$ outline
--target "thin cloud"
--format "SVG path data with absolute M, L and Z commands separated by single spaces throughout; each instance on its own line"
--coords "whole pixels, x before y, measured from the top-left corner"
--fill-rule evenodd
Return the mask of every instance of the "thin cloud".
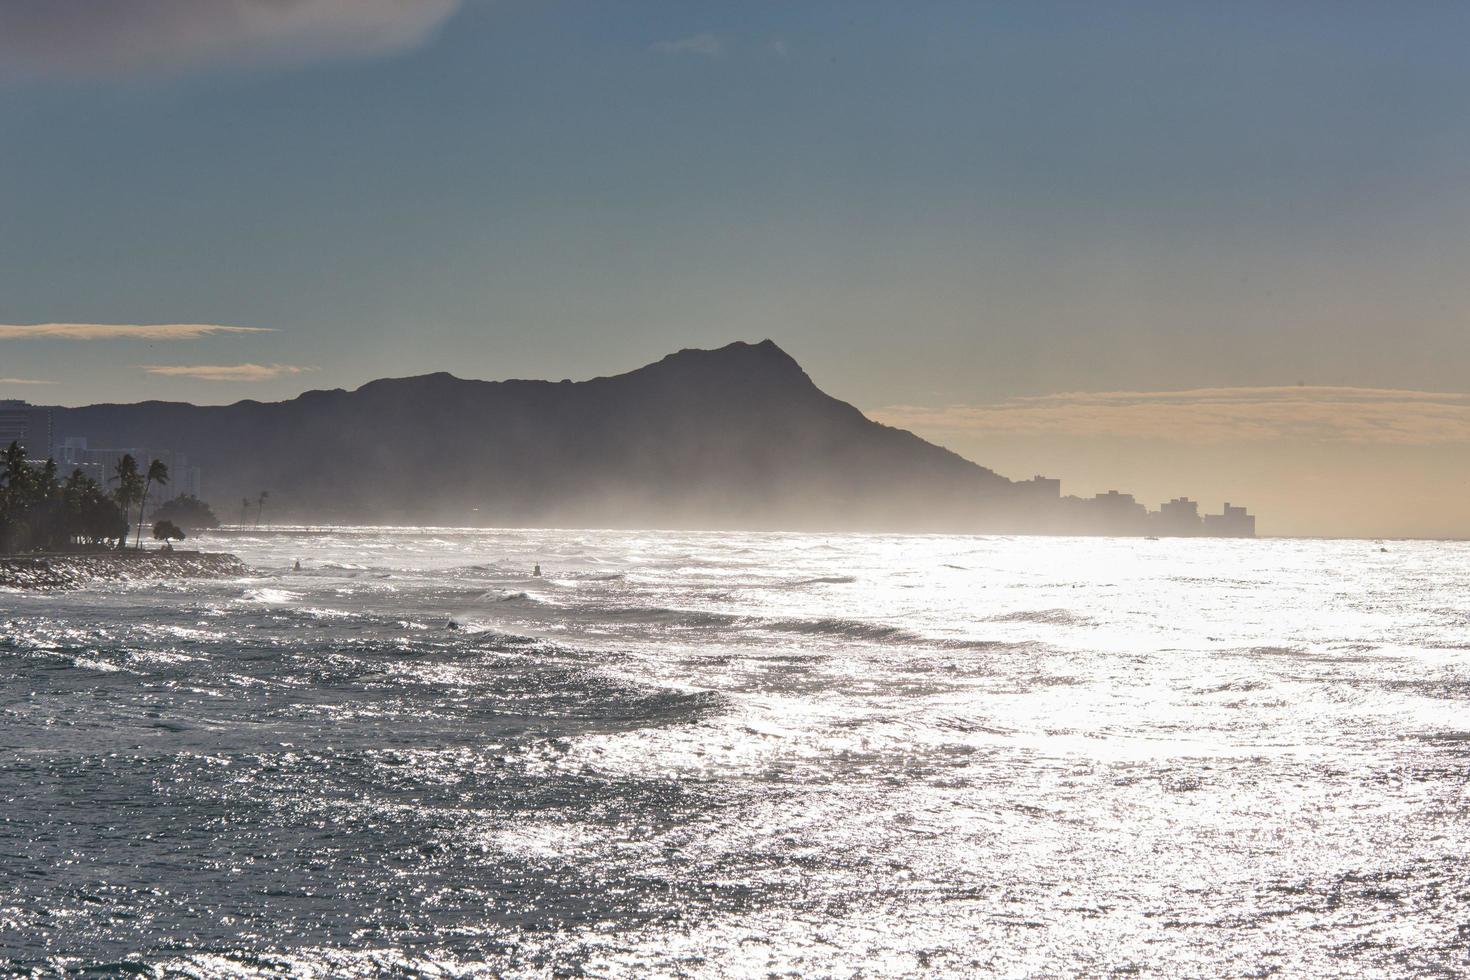
M 164 340 L 185 340 L 223 333 L 239 334 L 273 332 L 271 328 L 248 327 L 210 324 L 155 324 L 137 325 L 82 323 L 45 323 L 28 325 L 0 325 L 0 340 L 13 339 L 35 339 L 100 340 L 123 339 Z
M 299 64 L 322 60 L 380 55 L 422 44 L 461 6 L 461 0 L 106 0 L 0 0 L 0 77 L 93 79 L 132 75 L 165 75 L 188 70 L 268 64 Z
M 1215 388 L 1157 392 L 1071 392 L 978 405 L 952 405 L 944 407 L 890 406 L 872 414 L 888 424 L 934 432 L 965 432 L 979 435 L 1109 437 L 1200 444 L 1287 440 L 1419 446 L 1470 442 L 1470 394 L 1336 386 L 1297 386 L 1293 387 Z
M 53 385 L 59 383 L 52 380 L 6 377 L 0 377 L 0 385 Z
M 291 365 L 243 363 L 232 365 L 140 365 L 142 369 L 150 374 L 172 377 L 183 377 L 198 380 L 228 382 L 258 382 L 317 370 L 317 368 Z
M 724 45 L 720 38 L 711 33 L 703 33 L 678 39 L 655 42 L 649 48 L 658 53 L 674 55 L 695 55 L 709 57 L 718 57 L 723 53 Z

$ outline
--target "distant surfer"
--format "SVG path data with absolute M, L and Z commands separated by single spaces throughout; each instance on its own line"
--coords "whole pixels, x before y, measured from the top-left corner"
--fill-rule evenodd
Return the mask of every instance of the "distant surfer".
M 542 577 L 541 565 L 535 564 L 533 572 L 533 577 Z
M 298 558 L 294 563 L 293 570 L 299 573 L 302 569 L 301 562 Z

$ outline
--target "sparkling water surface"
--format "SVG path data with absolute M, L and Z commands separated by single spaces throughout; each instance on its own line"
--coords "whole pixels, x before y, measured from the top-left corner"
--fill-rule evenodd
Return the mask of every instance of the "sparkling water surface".
M 1419 542 L 1173 540 L 273 527 L 201 535 L 199 546 L 238 553 L 257 573 L 241 580 L 108 584 L 52 595 L 0 591 L 0 967 L 22 972 L 93 968 L 206 976 L 311 975 L 888 976 L 892 975 L 1457 976 L 1470 968 L 1470 546 Z

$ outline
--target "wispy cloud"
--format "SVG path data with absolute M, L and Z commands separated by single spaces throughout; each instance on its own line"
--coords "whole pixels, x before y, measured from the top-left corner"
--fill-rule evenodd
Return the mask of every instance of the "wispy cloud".
M 695 55 L 709 57 L 718 57 L 724 52 L 723 41 L 716 35 L 709 33 L 701 33 L 687 37 L 656 42 L 650 46 L 651 50 L 664 54 L 679 55 Z
M 0 385 L 53 385 L 58 383 L 52 380 L 6 377 L 0 377 Z
M 13 339 L 40 339 L 44 338 L 78 340 L 140 339 L 147 340 L 184 340 L 225 333 L 239 334 L 273 332 L 271 328 L 248 327 L 208 324 L 157 324 L 135 325 L 87 323 L 44 323 L 27 325 L 0 325 L 0 340 Z
M 888 424 L 933 432 L 954 431 L 992 435 L 1052 435 L 1143 439 L 1200 444 L 1292 440 L 1415 445 L 1470 443 L 1470 394 L 1333 386 L 1216 388 L 1155 392 L 1072 392 L 979 405 L 953 405 L 939 408 L 893 405 L 870 414 Z
M 378 55 L 421 44 L 459 8 L 462 0 L 105 0 L 0 0 L 0 77 L 51 78 L 101 78 L 132 74 L 159 75 L 200 68 L 305 63 L 324 59 Z
M 317 368 L 291 365 L 242 363 L 231 365 L 140 365 L 142 369 L 153 375 L 190 378 L 198 380 L 232 382 L 259 382 L 289 375 L 294 375 L 317 370 Z

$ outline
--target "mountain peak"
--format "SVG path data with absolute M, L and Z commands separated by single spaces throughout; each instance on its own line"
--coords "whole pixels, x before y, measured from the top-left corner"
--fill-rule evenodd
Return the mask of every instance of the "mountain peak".
M 810 379 L 798 363 L 772 340 L 766 339 L 755 343 L 736 341 L 715 349 L 687 348 L 666 356 L 659 361 L 635 372 L 652 371 L 661 374 L 674 371 L 708 377 L 747 380 L 758 378 L 800 383 L 810 385 Z
M 997 519 L 1009 482 L 913 435 L 869 421 L 854 407 L 824 393 L 781 347 L 767 339 L 678 352 L 628 373 L 562 385 L 543 381 L 471 381 L 442 372 L 369 382 L 353 392 L 321 392 L 286 402 L 205 408 L 143 405 L 57 410 L 57 425 L 105 446 L 159 445 L 188 455 L 217 500 L 268 490 L 278 505 L 303 518 L 438 523 L 474 521 L 519 525 L 895 528 L 974 527 Z

